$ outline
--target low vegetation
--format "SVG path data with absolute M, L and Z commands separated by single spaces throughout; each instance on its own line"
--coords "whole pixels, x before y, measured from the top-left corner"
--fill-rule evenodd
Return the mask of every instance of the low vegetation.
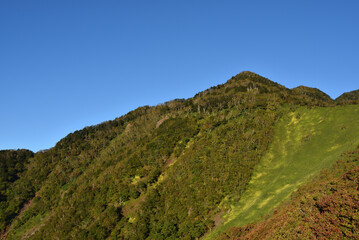
M 331 168 L 323 170 L 318 176 L 295 192 L 291 196 L 290 201 L 284 203 L 271 214 L 267 215 L 265 219 L 255 224 L 248 224 L 241 227 L 234 227 L 228 230 L 218 238 L 222 240 L 229 239 L 359 239 L 359 148 L 344 154 L 339 158 Z

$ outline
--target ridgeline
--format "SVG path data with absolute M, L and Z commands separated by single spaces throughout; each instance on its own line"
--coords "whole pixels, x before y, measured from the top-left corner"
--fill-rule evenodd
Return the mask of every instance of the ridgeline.
M 35 153 L 23 150 L 0 151 L 0 226 L 0 239 L 197 239 L 202 237 L 210 239 L 253 238 L 258 237 L 272 239 L 281 236 L 289 236 L 290 229 L 301 229 L 300 237 L 312 237 L 316 229 L 322 229 L 321 222 L 315 223 L 305 220 L 317 212 L 308 212 L 309 207 L 318 206 L 319 215 L 328 211 L 323 199 L 332 197 L 334 203 L 333 191 L 321 192 L 315 185 L 335 182 L 341 191 L 349 191 L 347 198 L 351 220 L 345 222 L 349 227 L 341 227 L 341 219 L 333 228 L 333 237 L 351 237 L 358 233 L 358 189 L 353 188 L 353 183 L 358 180 L 356 172 L 349 172 L 349 164 L 355 165 L 357 160 L 340 161 L 333 165 L 345 152 L 354 151 L 348 156 L 357 156 L 355 150 L 359 145 L 359 109 L 357 93 L 344 94 L 335 101 L 318 89 L 301 86 L 293 89 L 289 89 L 268 79 L 247 71 L 234 76 L 224 84 L 213 87 L 187 99 L 178 99 L 154 106 L 144 106 L 114 120 L 88 127 L 70 134 L 60 141 L 51 149 Z M 300 197 L 298 192 L 308 194 L 301 212 L 295 212 Z M 276 232 L 270 231 L 276 222 L 276 217 L 282 221 L 283 228 Z M 315 237 L 331 237 L 327 230 L 322 230 Z M 298 219 L 285 214 L 286 209 L 303 217 Z M 327 178 L 320 175 L 321 171 L 331 171 Z M 332 219 L 320 218 L 324 226 Z M 350 178 L 338 178 L 338 173 Z M 338 214 L 330 210 L 331 217 Z

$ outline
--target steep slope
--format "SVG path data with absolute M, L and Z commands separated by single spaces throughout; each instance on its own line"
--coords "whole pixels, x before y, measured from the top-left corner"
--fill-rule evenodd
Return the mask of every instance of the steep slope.
M 220 224 L 220 217 L 230 204 L 245 196 L 252 173 L 272 142 L 275 123 L 282 117 L 294 111 L 304 111 L 308 109 L 296 110 L 299 106 L 333 106 L 333 102 L 324 97 L 291 90 L 251 72 L 243 72 L 231 78 L 227 83 L 206 90 L 189 99 L 178 99 L 153 107 L 141 107 L 117 119 L 84 129 L 68 135 L 52 148 L 47 151 L 36 153 L 27 166 L 27 169 L 8 191 L 8 200 L 0 205 L 6 217 L 1 230 L 8 239 L 65 239 L 69 238 L 88 239 L 196 239 Z
M 49 179 L 38 192 L 27 215 L 17 220 L 10 236 L 16 237 L 30 232 L 35 226 L 29 223 L 39 218 L 46 219 L 46 222 L 38 222 L 38 226 L 44 225 L 30 237 L 51 239 L 54 235 L 64 238 L 70 234 L 80 238 L 104 238 L 111 234 L 114 238 L 139 239 L 148 237 L 154 239 L 171 237 L 199 237 L 212 225 L 211 212 L 222 199 L 229 194 L 243 192 L 251 172 L 270 140 L 273 115 L 262 110 L 248 110 L 244 116 L 239 112 L 220 112 L 206 116 L 196 116 L 196 113 L 185 118 L 171 117 L 155 129 L 156 123 L 162 119 L 153 120 L 146 118 L 133 122 L 102 151 L 100 155 L 91 162 L 81 175 L 75 175 L 61 185 L 59 190 L 53 187 L 57 183 L 56 173 L 61 170 L 55 170 L 53 180 Z M 151 122 L 151 126 L 147 136 L 144 124 Z M 165 166 L 172 161 L 172 166 Z M 132 202 L 138 201 L 137 205 Z
M 353 151 L 343 154 L 333 167 L 322 171 L 320 175 L 291 195 L 291 199 L 288 203 L 284 203 L 270 215 L 266 219 L 255 224 L 249 224 L 242 227 L 238 227 L 232 228 L 221 235 L 219 239 L 315 239 L 359 239 L 359 147 Z
M 0 237 L 2 238 L 6 237 L 11 223 L 18 214 L 23 213 L 22 216 L 26 221 L 26 217 L 33 216 L 28 212 L 30 211 L 29 204 L 36 195 L 39 195 L 39 190 L 46 188 L 47 195 L 45 199 L 56 198 L 59 188 L 81 171 L 103 146 L 112 138 L 117 128 L 121 128 L 121 120 L 116 120 L 111 122 L 107 122 L 97 126 L 89 127 L 71 134 L 57 143 L 55 147 L 49 150 L 36 153 L 33 159 L 31 158 L 20 178 L 11 185 L 7 190 L 7 200 L 0 203 L 1 219 L 1 233 Z M 40 216 L 49 207 L 46 204 L 42 206 L 41 211 L 35 213 Z M 131 112 L 127 117 L 133 115 Z M 25 213 L 24 206 L 27 206 Z M 11 229 L 16 226 L 12 225 Z
M 227 228 L 235 226 L 240 226 L 257 221 L 266 214 L 271 212 L 281 202 L 287 199 L 289 195 L 301 185 L 314 177 L 320 170 L 331 166 L 336 159 L 344 152 L 353 149 L 359 145 L 359 105 L 337 107 L 308 109 L 306 108 L 299 108 L 283 117 L 277 124 L 275 130 L 275 134 L 269 150 L 257 166 L 253 176 L 246 191 L 238 202 L 233 202 L 231 208 L 231 212 L 225 216 L 225 223 L 219 228 L 207 237 L 207 239 L 213 239 Z

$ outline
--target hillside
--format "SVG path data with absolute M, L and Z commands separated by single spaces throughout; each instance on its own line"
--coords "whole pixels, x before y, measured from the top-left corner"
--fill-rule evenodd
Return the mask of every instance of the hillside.
M 299 108 L 285 116 L 278 122 L 275 128 L 273 140 L 269 149 L 258 164 L 251 180 L 245 193 L 238 202 L 233 202 L 231 208 L 231 212 L 224 216 L 226 221 L 217 232 L 221 232 L 228 227 L 236 226 L 240 226 L 257 221 L 266 214 L 271 212 L 280 203 L 288 198 L 291 193 L 304 183 L 316 176 L 320 170 L 330 166 L 339 158 L 342 153 L 348 150 L 352 150 L 359 146 L 359 105 L 352 105 L 350 106 L 342 106 L 327 108 L 317 108 L 313 109 Z M 215 232 L 208 236 L 209 240 L 216 236 Z
M 30 158 L 34 156 L 34 153 L 28 150 L 22 149 L 17 150 L 0 150 L 0 202 L 7 201 L 6 196 L 6 189 L 8 189 L 10 185 L 18 179 L 25 170 L 25 167 L 28 162 Z
M 29 159 L 19 178 L 9 184 L 0 203 L 1 238 L 9 239 L 195 239 L 210 233 L 218 234 L 229 226 L 239 226 L 256 220 L 268 213 L 300 186 L 324 168 L 329 167 L 340 154 L 355 147 L 359 142 L 358 106 L 337 106 L 327 95 L 316 89 L 301 87 L 292 90 L 251 72 L 242 72 L 224 83 L 199 93 L 189 99 L 178 99 L 151 107 L 141 107 L 119 118 L 69 134 L 51 149 L 37 153 Z M 243 208 L 246 201 L 251 201 L 254 205 Z M 254 208 L 255 204 L 262 206 L 259 212 Z
M 359 90 L 355 90 L 353 91 L 344 93 L 338 97 L 338 98 L 334 100 L 339 103 L 358 103 L 359 101 Z
M 316 99 L 320 100 L 324 102 L 330 102 L 333 100 L 327 94 L 323 92 L 316 88 L 312 88 L 304 86 L 299 86 L 297 87 L 292 89 L 292 91 L 301 95 L 308 96 L 314 99 Z
M 359 193 L 358 189 L 359 181 L 359 147 L 354 150 L 344 154 L 336 161 L 332 168 L 323 170 L 319 176 L 292 194 L 289 202 L 284 203 L 274 211 L 273 215 L 268 214 L 267 218 L 255 224 L 248 224 L 244 226 L 231 228 L 221 235 L 218 239 L 274 239 L 282 238 L 287 239 L 359 239 Z

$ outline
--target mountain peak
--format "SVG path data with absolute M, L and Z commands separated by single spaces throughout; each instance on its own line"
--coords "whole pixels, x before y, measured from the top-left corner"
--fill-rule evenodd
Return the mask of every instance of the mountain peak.
M 245 70 L 247 71 L 243 71 L 236 75 L 241 75 L 254 76 L 258 76 L 263 77 L 258 74 L 250 71 Z
M 250 79 L 265 79 L 270 80 L 256 73 L 249 71 L 243 71 L 241 72 L 235 76 L 231 77 L 233 78 L 240 79 L 245 79 L 243 78 Z
M 234 83 L 232 82 L 240 82 L 241 85 L 247 84 L 251 83 L 252 84 L 269 87 L 272 87 L 281 89 L 285 89 L 285 87 L 275 82 L 256 73 L 249 71 L 243 71 L 241 72 L 235 76 L 232 77 L 226 84 L 230 85 Z
M 305 95 L 310 97 L 316 99 L 328 102 L 332 101 L 331 97 L 322 91 L 316 88 L 309 87 L 301 85 L 297 87 L 292 89 L 292 91 L 296 93 L 301 95 Z

